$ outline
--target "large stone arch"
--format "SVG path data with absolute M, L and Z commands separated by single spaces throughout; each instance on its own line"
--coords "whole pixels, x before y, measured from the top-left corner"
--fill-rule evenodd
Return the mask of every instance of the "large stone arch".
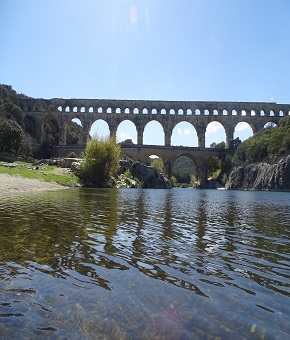
M 173 136 L 175 132 L 181 134 L 187 134 L 189 135 L 193 133 L 195 136 L 193 137 L 196 137 L 196 145 L 192 145 L 180 144 L 179 142 L 179 145 L 190 146 L 197 146 L 198 144 L 198 140 L 197 127 L 193 123 L 188 121 L 187 119 L 184 119 L 180 121 L 175 123 L 172 128 L 170 141 L 170 145 L 178 145 L 178 143 L 174 144 L 173 141 Z M 192 128 L 192 130 L 188 131 L 188 134 L 184 127 L 184 124 L 186 124 L 188 129 Z M 182 129 L 182 126 L 183 128 L 184 129 L 180 132 L 178 130 L 180 128 Z M 175 131 L 176 129 L 177 129 L 177 131 Z
M 145 142 L 149 141 L 148 145 L 149 143 L 150 145 L 150 138 L 152 138 L 152 132 L 150 131 L 147 132 L 148 129 L 150 128 L 149 125 L 156 124 L 162 129 L 163 137 L 162 135 L 159 143 L 161 143 L 156 145 L 165 145 L 165 133 L 163 125 L 157 120 L 152 120 L 148 122 L 147 122 L 145 126 L 144 125 L 143 134 L 143 143 L 146 144 L 148 144 Z M 145 136 L 145 133 L 147 133 L 150 135 Z M 163 139 L 163 143 L 162 141 L 161 139 Z
M 132 141 L 136 144 L 138 140 L 138 133 L 135 122 L 129 119 L 122 119 L 118 124 L 116 127 L 116 133 L 117 141 L 120 142 L 121 142 L 127 139 L 132 139 Z M 121 126 L 125 124 L 128 124 L 126 128 L 126 129 L 131 133 L 126 135 L 128 136 L 120 136 L 121 131 L 119 131 Z M 132 131 L 132 128 L 136 129 L 135 130 L 135 132 Z M 132 136 L 132 134 L 135 134 L 135 136 Z M 137 138 L 134 138 L 135 137 Z
M 98 133 L 97 129 L 94 130 L 96 123 L 101 123 L 105 129 L 106 127 L 108 128 L 107 132 L 109 133 L 105 134 L 107 133 L 100 133 L 99 132 L 100 136 L 104 136 L 104 137 L 108 135 L 111 136 L 110 126 L 108 121 L 102 117 L 98 117 L 95 119 L 91 120 L 88 126 L 88 138 L 95 136 L 93 135 Z M 104 123 L 106 124 L 103 124 Z
M 175 161 L 182 156 L 189 157 L 194 163 L 196 167 L 196 171 L 198 179 L 200 183 L 201 187 L 205 187 L 206 185 L 207 180 L 208 168 L 211 157 L 209 156 L 200 157 L 196 157 L 190 153 L 186 152 L 182 153 L 176 157 L 172 158 L 168 158 L 166 161 L 168 165 L 168 169 L 170 165 L 170 170 L 168 174 L 170 178 L 171 174 L 172 167 Z
M 71 114 L 65 117 L 65 120 L 66 124 L 73 120 L 74 119 L 79 119 L 83 127 L 84 125 L 84 116 L 79 113 L 75 112 L 72 112 Z
M 210 144 L 207 139 L 208 139 L 207 137 L 209 133 L 213 133 L 215 132 L 214 130 L 216 129 L 216 132 L 219 128 L 220 125 L 224 131 L 225 137 L 225 142 L 227 145 L 228 139 L 227 131 L 226 129 L 223 122 L 221 122 L 221 119 L 213 119 L 206 125 L 205 138 L 205 147 L 209 147 L 210 146 L 206 144 Z M 216 142 L 218 143 L 222 141 L 218 140 L 211 140 L 211 142 Z M 217 118 L 219 117 L 214 117 Z M 210 130 L 211 129 L 213 130 Z
M 63 129 L 64 129 L 66 145 L 85 144 L 86 144 L 88 136 L 87 138 L 87 136 L 86 131 L 84 127 L 85 123 L 85 117 L 78 112 L 77 111 L 75 112 L 70 112 L 72 113 L 64 117 Z M 79 135 L 80 136 L 76 137 L 76 141 L 71 143 L 69 142 L 68 133 L 68 126 L 70 122 L 75 123 L 77 122 L 73 122 L 74 119 L 78 119 L 80 121 L 81 125 L 80 125 L 77 123 L 79 126 L 79 132 L 78 130 Z
M 197 166 L 198 167 L 196 160 L 196 157 L 192 156 L 194 155 L 186 154 L 187 153 L 184 154 L 179 156 L 175 158 L 174 162 L 172 164 L 172 173 L 174 176 L 174 168 L 179 160 L 181 160 L 181 158 L 185 158 L 184 157 L 189 159 L 193 162 L 195 169 L 195 173 L 198 174 Z M 188 180 L 190 183 L 190 174 L 188 174 L 189 176 Z M 183 183 L 185 182 L 187 181 L 183 181 Z M 176 176 L 175 177 L 178 179 Z
M 245 121 L 240 121 L 242 122 L 237 123 L 234 128 L 234 133 L 233 137 L 234 139 L 238 137 L 242 141 L 246 138 L 241 137 L 241 135 L 243 135 L 242 131 L 245 129 L 241 128 L 243 125 L 248 126 L 252 129 L 251 130 L 252 134 L 247 137 L 248 138 L 254 134 L 255 132 L 255 126 L 249 122 Z M 239 132 L 240 130 L 240 135 L 239 134 L 238 130 Z

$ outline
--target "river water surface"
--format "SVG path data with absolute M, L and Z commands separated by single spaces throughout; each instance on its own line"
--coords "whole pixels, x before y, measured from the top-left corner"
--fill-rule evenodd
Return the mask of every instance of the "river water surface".
M 290 193 L 249 192 L 183 189 L 162 190 L 114 189 L 70 189 L 51 192 L 10 195 L 0 198 L 0 339 L 34 338 L 73 339 L 290 339 Z

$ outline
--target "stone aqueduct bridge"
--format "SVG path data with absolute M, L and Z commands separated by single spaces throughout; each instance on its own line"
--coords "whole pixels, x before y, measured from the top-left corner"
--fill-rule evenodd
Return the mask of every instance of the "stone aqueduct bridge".
M 241 122 L 245 122 L 250 125 L 254 133 L 262 129 L 266 123 L 272 122 L 278 125 L 281 118 L 290 114 L 290 104 L 284 104 L 253 102 L 226 102 L 170 101 L 130 100 L 75 99 L 22 99 L 22 108 L 26 115 L 29 125 L 33 127 L 37 139 L 40 143 L 45 140 L 44 124 L 48 118 L 53 116 L 57 119 L 59 126 L 59 145 L 55 148 L 59 153 L 78 148 L 66 144 L 66 135 L 67 125 L 72 119 L 77 118 L 81 121 L 84 133 L 84 146 L 88 140 L 91 127 L 96 120 L 101 119 L 107 122 L 111 135 L 116 135 L 117 129 L 121 122 L 128 120 L 134 123 L 137 131 L 137 145 L 122 147 L 123 153 L 130 155 L 137 160 L 145 161 L 148 155 L 155 154 L 162 158 L 167 165 L 170 174 L 170 166 L 180 155 L 186 155 L 192 158 L 195 162 L 202 181 L 206 179 L 207 166 L 211 158 L 221 151 L 205 148 L 205 134 L 207 125 L 214 121 L 221 123 L 225 130 L 227 148 L 232 141 L 236 125 Z M 175 147 L 171 146 L 171 138 L 174 127 L 182 121 L 189 122 L 195 128 L 198 140 L 198 148 Z M 145 127 L 151 121 L 158 121 L 164 129 L 164 146 L 143 146 L 143 134 Z

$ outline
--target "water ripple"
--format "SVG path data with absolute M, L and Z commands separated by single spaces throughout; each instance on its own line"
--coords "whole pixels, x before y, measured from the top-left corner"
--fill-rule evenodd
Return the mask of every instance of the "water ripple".
M 279 338 L 290 334 L 288 319 L 290 314 L 290 235 L 289 224 L 290 218 L 289 193 L 262 193 L 185 190 L 82 190 L 27 194 L 0 198 L 0 247 L 0 315 L 5 322 L 0 331 L 15 336 L 10 329 L 14 317 L 18 320 L 15 328 L 26 326 L 26 336 L 78 337 L 91 336 L 96 330 L 105 337 L 117 338 L 127 336 L 145 338 L 169 334 L 176 337 L 190 338 L 193 334 L 218 336 L 227 338 L 238 334 L 244 338 L 272 336 Z

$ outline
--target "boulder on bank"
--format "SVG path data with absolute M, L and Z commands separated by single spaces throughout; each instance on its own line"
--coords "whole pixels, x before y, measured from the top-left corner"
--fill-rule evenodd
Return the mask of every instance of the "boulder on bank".
M 230 175 L 225 187 L 227 189 L 255 190 L 281 190 L 290 191 L 290 155 L 280 159 L 277 163 L 271 164 L 264 162 L 251 164 L 246 166 L 241 166 L 234 168 Z
M 167 189 L 171 188 L 171 184 L 169 180 L 163 176 L 164 175 L 155 168 L 150 166 L 146 166 L 146 165 L 140 162 L 135 162 L 124 160 L 120 160 L 119 163 L 120 167 L 118 175 L 124 174 L 126 170 L 130 170 L 132 176 L 142 182 L 142 188 L 148 188 Z
M 77 158 L 50 158 L 48 159 L 42 159 L 34 162 L 34 165 L 38 165 L 42 164 L 56 166 L 63 168 L 71 168 L 72 164 L 75 163 L 80 163 L 81 161 L 81 159 Z

